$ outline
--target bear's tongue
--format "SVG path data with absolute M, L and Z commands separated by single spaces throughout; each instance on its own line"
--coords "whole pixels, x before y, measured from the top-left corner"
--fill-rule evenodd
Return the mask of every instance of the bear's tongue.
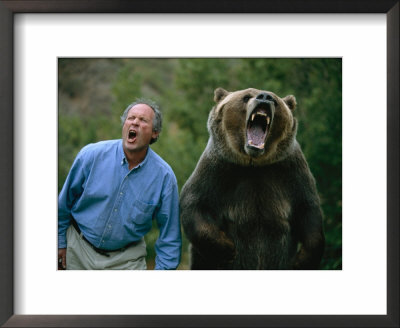
M 253 145 L 259 145 L 263 143 L 264 142 L 265 132 L 261 126 L 259 125 L 253 125 L 248 128 L 248 139 L 250 142 L 251 140 Z

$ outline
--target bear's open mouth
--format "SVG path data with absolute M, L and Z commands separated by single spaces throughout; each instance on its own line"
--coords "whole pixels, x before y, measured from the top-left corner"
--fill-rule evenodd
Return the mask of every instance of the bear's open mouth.
M 264 149 L 265 145 L 265 141 L 268 134 L 271 121 L 271 116 L 270 111 L 263 107 L 257 107 L 251 114 L 248 120 L 247 125 L 247 142 L 248 146 L 259 149 Z

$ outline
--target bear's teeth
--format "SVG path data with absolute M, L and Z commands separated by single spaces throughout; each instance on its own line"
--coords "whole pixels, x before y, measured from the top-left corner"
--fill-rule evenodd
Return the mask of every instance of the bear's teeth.
M 267 122 L 268 126 L 270 122 L 270 117 L 267 116 L 266 118 Z
M 266 113 L 262 112 L 256 112 L 258 113 L 253 113 L 251 116 L 251 121 L 254 121 L 255 117 L 258 116 L 263 116 L 268 117 L 268 115 Z
M 250 146 L 253 146 L 259 149 L 264 149 L 265 145 L 265 143 L 263 143 L 259 145 L 255 145 L 252 140 L 249 140 L 248 143 Z

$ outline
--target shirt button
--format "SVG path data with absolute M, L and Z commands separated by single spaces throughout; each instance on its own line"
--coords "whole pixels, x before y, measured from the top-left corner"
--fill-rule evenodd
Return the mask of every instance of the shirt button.
M 123 192 L 120 192 L 120 195 L 123 195 Z
M 114 209 L 114 212 L 117 212 L 117 209 Z

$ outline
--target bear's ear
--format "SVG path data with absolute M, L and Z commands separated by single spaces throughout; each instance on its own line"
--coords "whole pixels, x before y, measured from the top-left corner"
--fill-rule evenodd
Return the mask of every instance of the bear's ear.
M 295 110 L 297 104 L 296 99 L 293 95 L 289 95 L 285 97 L 284 96 L 283 101 L 286 103 L 290 110 L 294 111 L 294 108 Z
M 214 100 L 217 104 L 218 103 L 226 97 L 229 93 L 229 92 L 222 88 L 217 88 L 214 92 Z

